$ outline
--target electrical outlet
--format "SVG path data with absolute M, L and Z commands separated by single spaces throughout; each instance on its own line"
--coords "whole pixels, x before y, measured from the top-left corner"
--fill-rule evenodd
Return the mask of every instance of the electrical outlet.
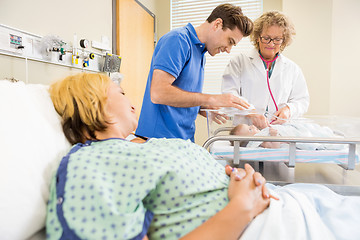
M 17 35 L 12 34 L 8 34 L 10 35 L 10 44 L 11 46 L 15 46 L 15 48 L 18 46 L 22 46 L 22 37 Z

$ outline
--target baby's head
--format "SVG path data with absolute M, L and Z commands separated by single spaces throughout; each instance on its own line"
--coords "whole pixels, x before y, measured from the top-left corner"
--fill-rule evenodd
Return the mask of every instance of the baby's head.
M 239 124 L 230 131 L 230 135 L 250 136 L 253 136 L 260 131 L 256 126 L 252 125 L 243 124 Z
M 241 124 L 239 124 L 230 131 L 230 135 L 248 136 L 253 136 L 260 131 L 258 128 L 253 125 Z M 247 145 L 248 141 L 241 141 L 240 144 L 240 146 L 244 147 Z M 230 141 L 231 145 L 235 144 L 233 142 L 233 141 Z

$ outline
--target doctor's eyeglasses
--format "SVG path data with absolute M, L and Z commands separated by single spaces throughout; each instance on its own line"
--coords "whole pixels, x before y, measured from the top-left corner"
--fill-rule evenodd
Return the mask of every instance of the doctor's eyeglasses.
M 283 38 L 275 38 L 273 39 L 269 37 L 264 37 L 260 36 L 260 38 L 261 42 L 265 44 L 269 44 L 272 40 L 275 45 L 279 45 L 283 43 Z

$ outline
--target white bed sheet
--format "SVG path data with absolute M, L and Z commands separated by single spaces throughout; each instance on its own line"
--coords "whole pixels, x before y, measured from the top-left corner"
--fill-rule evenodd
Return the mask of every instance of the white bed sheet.
M 360 197 L 350 196 L 344 197 L 333 192 L 326 187 L 321 185 L 307 184 L 292 184 L 284 187 L 280 187 L 268 184 L 268 188 L 281 199 L 278 201 L 272 199 L 270 207 L 252 221 L 247 228 L 241 237 L 240 240 L 265 239 L 290 239 L 294 240 L 299 239 L 335 239 L 339 240 L 344 239 L 348 240 L 359 239 L 360 233 L 360 229 L 358 225 L 360 221 Z

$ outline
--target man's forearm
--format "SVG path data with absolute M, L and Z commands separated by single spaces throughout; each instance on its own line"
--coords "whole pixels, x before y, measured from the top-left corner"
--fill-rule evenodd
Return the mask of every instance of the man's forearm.
M 176 107 L 192 107 L 196 106 L 211 107 L 211 108 L 218 107 L 232 107 L 237 108 L 241 110 L 248 108 L 249 104 L 245 101 L 231 94 L 206 94 L 186 91 L 177 87 L 173 85 L 175 78 L 170 74 L 161 70 L 154 69 L 150 91 L 151 101 L 155 104 L 162 104 L 171 106 Z
M 167 105 L 175 107 L 189 107 L 209 105 L 209 102 L 211 102 L 213 96 L 209 94 L 198 93 L 192 92 L 188 92 L 171 85 L 172 86 L 167 86 L 152 92 L 151 93 L 151 101 L 156 104 L 160 104 Z

